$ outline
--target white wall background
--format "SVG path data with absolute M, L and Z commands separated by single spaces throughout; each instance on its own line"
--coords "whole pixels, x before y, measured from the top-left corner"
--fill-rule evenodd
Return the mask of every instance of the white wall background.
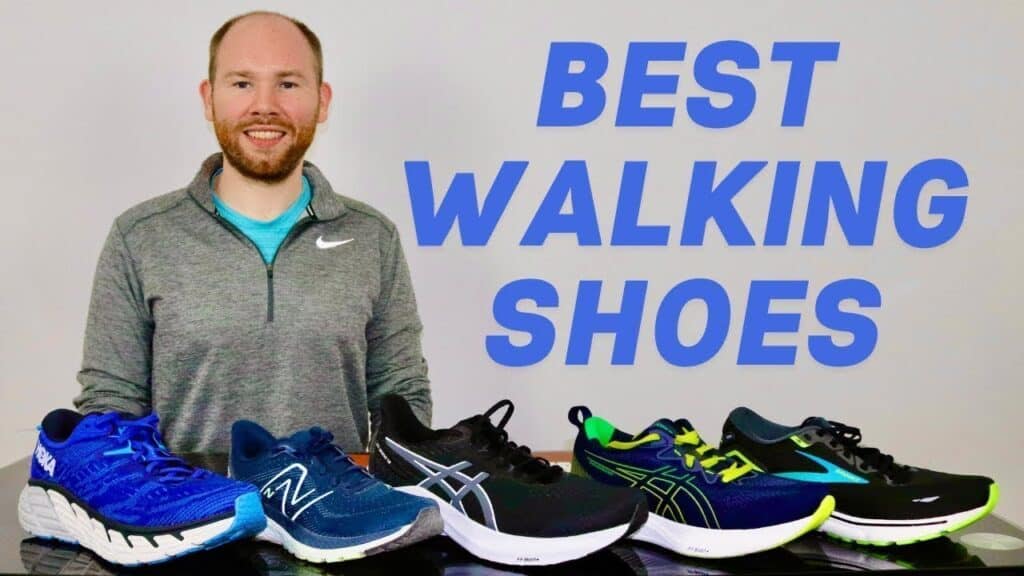
M 1024 274 L 1020 273 L 1024 169 L 1021 161 L 1024 4 L 1007 2 L 866 2 L 851 4 L 734 2 L 614 4 L 609 2 L 399 3 L 268 2 L 259 6 L 285 11 L 307 22 L 324 40 L 327 79 L 335 85 L 335 108 L 310 155 L 341 192 L 370 202 L 395 220 L 403 234 L 426 329 L 424 343 L 435 391 L 435 425 L 447 425 L 506 396 L 518 405 L 511 436 L 536 448 L 566 449 L 574 431 L 564 420 L 567 407 L 581 402 L 633 431 L 659 416 L 688 417 L 714 442 L 727 411 L 743 403 L 786 423 L 819 414 L 862 427 L 867 442 L 911 464 L 995 476 L 1005 496 L 996 513 L 1024 523 L 1024 471 L 1019 464 Z M 254 7 L 251 3 L 21 2 L 0 2 L 3 128 L 0 317 L 0 465 L 29 454 L 37 421 L 52 408 L 72 405 L 94 263 L 111 220 L 130 205 L 186 184 L 216 141 L 202 114 L 196 87 L 205 72 L 208 38 L 224 19 Z M 609 235 L 623 160 L 650 161 L 641 222 L 670 224 L 677 240 L 693 161 L 718 160 L 724 168 L 742 160 L 803 160 L 790 239 L 798 239 L 813 160 L 841 160 L 855 183 L 864 160 L 890 161 L 875 247 L 845 248 L 833 221 L 825 248 L 727 248 L 711 226 L 705 248 L 577 248 L 572 237 L 552 238 L 542 250 L 516 246 L 562 160 L 587 159 L 605 240 Z M 681 73 L 679 96 L 648 99 L 647 104 L 683 105 L 685 96 L 700 93 L 690 74 L 697 49 L 722 38 L 743 40 L 759 48 L 763 67 L 746 73 L 758 88 L 758 105 L 750 119 L 733 129 L 712 131 L 693 125 L 680 109 L 673 129 L 615 129 L 613 113 L 628 41 L 688 41 L 686 61 L 652 68 Z M 488 248 L 417 247 L 402 165 L 408 159 L 430 160 L 437 187 L 446 187 L 453 171 L 474 171 L 486 185 L 504 159 L 528 159 L 532 164 Z M 892 199 L 898 179 L 915 163 L 934 156 L 957 159 L 971 177 L 966 222 L 954 241 L 923 252 L 902 244 L 892 226 Z M 709 363 L 688 370 L 667 365 L 654 348 L 653 320 L 660 298 L 674 284 L 697 275 L 714 278 L 728 289 L 735 314 L 724 349 Z M 592 125 L 575 129 L 537 129 L 535 122 L 549 42 L 570 40 L 597 41 L 609 51 L 609 111 Z M 869 313 L 880 329 L 879 346 L 867 362 L 845 370 L 822 367 L 806 353 L 806 336 L 817 328 L 812 299 L 826 283 L 845 276 L 863 276 L 879 286 L 884 306 Z M 542 277 L 558 287 L 563 307 L 549 314 L 560 330 L 552 356 L 531 368 L 497 366 L 485 353 L 483 336 L 499 330 L 490 313 L 492 297 L 503 284 L 521 277 Z M 602 309 L 617 309 L 623 279 L 649 279 L 648 299 L 635 366 L 610 367 L 611 338 L 597 337 L 589 366 L 565 367 L 564 358 L 577 281 L 582 278 L 605 280 Z M 754 279 L 810 279 L 809 300 L 772 308 L 804 313 L 800 336 L 771 337 L 770 342 L 800 345 L 795 367 L 738 367 L 735 361 L 748 282 Z M 778 125 L 788 66 L 768 62 L 772 42 L 788 40 L 840 41 L 840 61 L 817 68 L 805 127 L 782 130 Z M 756 238 L 766 220 L 771 165 L 736 202 Z

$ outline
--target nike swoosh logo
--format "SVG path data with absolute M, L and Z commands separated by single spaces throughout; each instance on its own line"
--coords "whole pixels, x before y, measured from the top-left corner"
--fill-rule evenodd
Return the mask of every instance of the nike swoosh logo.
M 354 238 L 336 241 L 325 241 L 322 236 L 319 236 L 316 241 L 316 246 L 320 249 L 328 249 L 343 245 L 353 241 Z
M 824 468 L 825 472 L 793 472 L 777 473 L 773 476 L 806 482 L 825 483 L 866 484 L 867 480 L 840 467 L 831 462 L 816 456 L 798 450 L 796 453 L 811 460 Z
M 124 447 L 112 450 L 109 450 L 103 453 L 105 456 L 122 455 L 129 455 L 133 454 L 130 442 L 126 442 L 126 444 Z
M 911 501 L 918 503 L 930 503 L 935 501 L 939 499 L 941 497 L 939 496 L 932 496 L 930 497 L 926 497 L 914 499 Z

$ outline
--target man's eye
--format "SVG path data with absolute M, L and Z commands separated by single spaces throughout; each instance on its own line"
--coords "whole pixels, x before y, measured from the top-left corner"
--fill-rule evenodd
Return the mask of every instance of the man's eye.
M 248 87 L 252 84 L 251 83 L 247 81 L 237 81 L 233 83 L 232 82 L 232 86 L 243 89 Z
M 298 87 L 298 84 L 291 82 L 286 81 L 281 83 L 281 87 L 285 88 L 286 89 L 292 89 Z

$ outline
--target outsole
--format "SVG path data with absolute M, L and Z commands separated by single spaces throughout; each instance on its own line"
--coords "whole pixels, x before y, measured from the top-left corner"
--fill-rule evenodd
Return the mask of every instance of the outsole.
M 999 499 L 999 489 L 997 483 L 992 483 L 989 489 L 989 497 L 985 505 L 977 509 L 968 517 L 950 525 L 937 532 L 931 532 L 910 538 L 898 539 L 872 539 L 850 538 L 836 533 L 835 528 L 830 528 L 829 522 L 838 522 L 834 526 L 843 521 L 834 518 L 824 524 L 821 529 L 828 537 L 846 543 L 877 547 L 900 546 L 933 540 L 950 534 L 960 530 L 987 516 L 995 507 Z
M 718 559 L 742 556 L 776 548 L 786 544 L 818 528 L 828 519 L 836 506 L 833 496 L 825 496 L 811 515 L 788 522 L 754 529 L 707 529 L 690 526 L 652 515 L 645 526 L 629 538 L 653 544 L 685 556 L 708 559 Z
M 405 547 L 442 533 L 443 523 L 439 510 L 432 506 L 420 511 L 412 523 L 399 527 L 389 534 L 374 540 L 349 546 L 327 549 L 312 547 L 296 540 L 282 527 L 271 519 L 267 519 L 267 528 L 257 536 L 257 539 L 278 544 L 295 557 L 311 563 L 333 563 L 354 560 Z
M 123 566 L 142 566 L 159 564 L 197 552 L 214 548 L 255 534 L 264 528 L 266 522 L 258 492 L 250 492 L 235 498 L 235 515 L 167 534 L 151 534 L 146 538 L 133 534 L 126 535 L 117 529 L 108 527 L 99 519 L 92 516 L 79 504 L 58 491 L 26 484 L 19 497 L 18 516 L 22 528 L 33 536 L 80 546 L 91 551 L 104 560 Z

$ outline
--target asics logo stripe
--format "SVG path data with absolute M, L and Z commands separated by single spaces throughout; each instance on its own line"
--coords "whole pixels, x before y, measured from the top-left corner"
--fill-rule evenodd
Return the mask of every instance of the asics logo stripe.
M 282 492 L 281 501 L 281 513 L 294 521 L 307 509 L 318 501 L 333 493 L 333 490 L 327 492 L 306 503 L 292 514 L 292 509 L 308 497 L 316 493 L 316 488 L 311 488 L 304 493 L 300 494 L 308 474 L 307 468 L 300 463 L 293 463 L 279 472 L 272 478 L 259 490 L 266 499 L 271 500 L 278 492 Z M 298 470 L 297 473 L 289 475 L 292 470 Z M 279 479 L 283 479 L 279 483 L 275 484 Z
M 699 525 L 696 519 L 687 520 L 677 499 L 683 494 L 692 501 L 706 527 L 719 530 L 720 526 L 713 507 L 701 490 L 693 482 L 694 478 L 691 473 L 678 476 L 671 473 L 673 468 L 667 465 L 653 471 L 623 464 L 600 456 L 590 451 L 585 451 L 590 465 L 606 474 L 618 477 L 628 482 L 631 487 L 641 489 L 657 501 L 651 505 L 651 510 L 657 514 L 677 522 Z
M 471 477 L 461 471 L 471 466 L 471 462 L 463 461 L 448 467 L 415 453 L 393 441 L 389 438 L 385 438 L 385 443 L 403 459 L 424 474 L 426 478 L 419 482 L 418 486 L 427 489 L 435 485 L 441 488 L 449 498 L 450 504 L 462 513 L 467 514 L 462 502 L 465 496 L 471 493 L 475 496 L 483 514 L 485 524 L 490 528 L 498 532 L 493 506 L 487 493 L 480 484 L 490 476 L 485 472 L 480 472 Z M 450 483 L 451 480 L 463 484 L 457 491 Z
M 831 462 L 808 453 L 797 450 L 796 453 L 806 458 L 811 460 L 824 468 L 825 472 L 786 472 L 773 474 L 778 477 L 807 482 L 826 483 L 863 484 L 868 484 L 867 480 L 844 469 Z

